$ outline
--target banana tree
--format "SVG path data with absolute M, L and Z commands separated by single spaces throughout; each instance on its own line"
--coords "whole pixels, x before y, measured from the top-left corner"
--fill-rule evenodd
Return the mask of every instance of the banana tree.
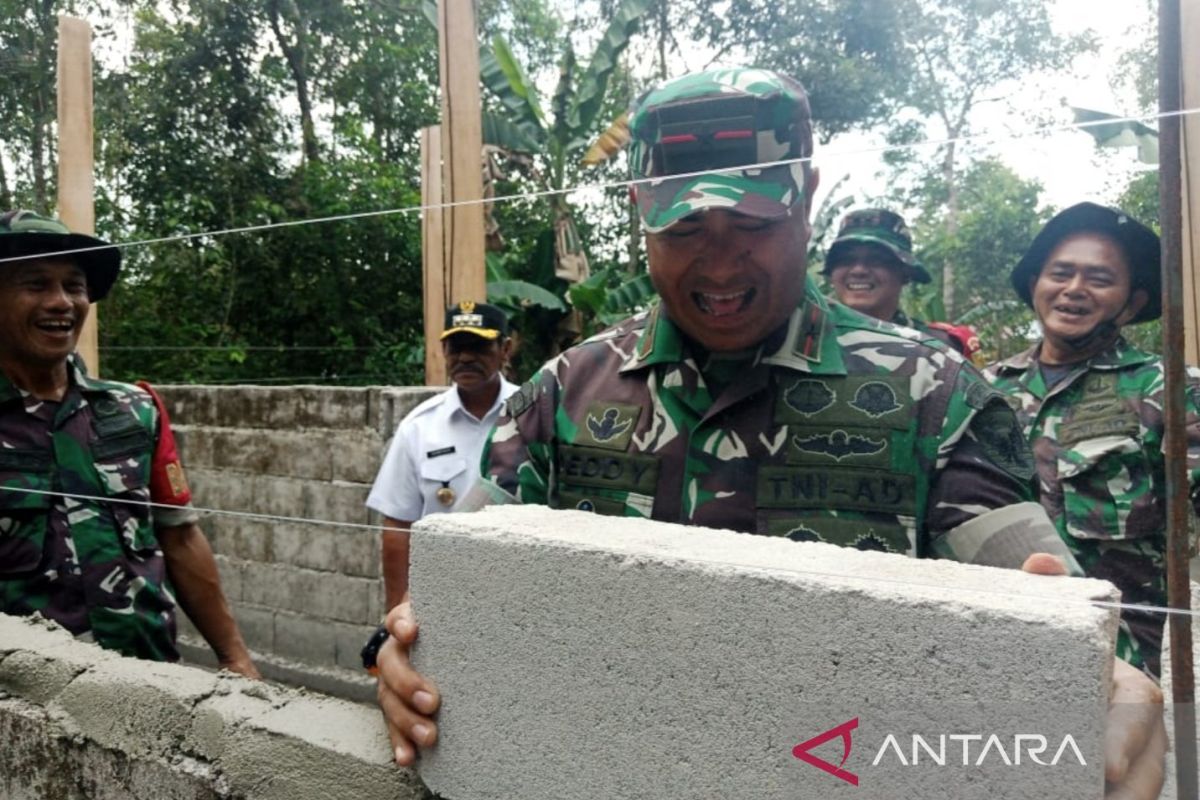
M 651 0 L 624 0 L 618 6 L 586 66 L 579 64 L 569 41 L 559 66 L 559 79 L 546 113 L 536 87 L 531 83 L 503 37 L 494 36 L 491 48 L 481 50 L 481 74 L 484 86 L 499 102 L 503 112 L 483 114 L 483 140 L 516 156 L 515 164 L 526 166 L 526 172 L 547 195 L 553 220 L 555 276 L 575 284 L 589 277 L 587 257 L 565 195 L 557 192 L 567 186 L 571 167 L 578 162 L 594 136 L 597 119 L 603 107 L 609 83 L 621 55 L 650 9 Z

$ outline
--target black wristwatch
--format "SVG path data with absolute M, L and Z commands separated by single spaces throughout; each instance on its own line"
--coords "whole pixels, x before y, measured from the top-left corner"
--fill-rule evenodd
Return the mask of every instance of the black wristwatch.
M 364 669 L 370 674 L 374 676 L 378 675 L 377 657 L 380 649 L 389 637 L 389 633 L 385 625 L 381 624 L 372 635 L 362 649 L 360 653 Z

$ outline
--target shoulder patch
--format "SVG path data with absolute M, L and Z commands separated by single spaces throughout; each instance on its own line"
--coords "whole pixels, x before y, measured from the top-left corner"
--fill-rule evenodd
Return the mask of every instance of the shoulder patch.
M 785 392 L 784 397 L 786 404 L 798 413 L 806 417 L 814 415 L 830 407 L 836 401 L 836 394 L 825 381 L 818 379 L 802 379 L 797 381 Z
M 536 400 L 538 388 L 535 382 L 536 376 L 521 385 L 505 402 L 505 412 L 510 418 L 514 419 L 520 416 L 533 406 Z
M 983 381 L 974 381 L 967 389 L 964 399 L 968 406 L 977 410 L 982 410 L 995 399 L 1003 399 L 1010 408 L 1014 407 L 1003 394 Z
M 1012 409 L 1005 402 L 993 402 L 977 412 L 971 423 L 970 430 L 990 461 L 1011 475 L 1025 482 L 1031 481 L 1035 473 L 1034 459 L 1028 442 L 1022 432 Z
M 904 407 L 899 403 L 895 389 L 885 381 L 870 381 L 862 384 L 858 389 L 849 405 L 872 418 L 878 418 Z

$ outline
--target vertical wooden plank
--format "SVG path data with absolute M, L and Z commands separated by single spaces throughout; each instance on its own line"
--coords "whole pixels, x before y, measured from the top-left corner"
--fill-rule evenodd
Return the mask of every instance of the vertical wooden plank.
M 1184 280 L 1185 286 L 1186 362 L 1194 366 L 1200 365 L 1200 114 L 1188 114 L 1184 119 L 1181 144 L 1182 166 L 1182 219 Z M 1184 46 L 1181 52 L 1181 77 L 1184 109 L 1200 109 L 1200 47 Z M 1181 6 L 1181 41 L 1187 43 L 1200 41 L 1200 2 L 1183 2 Z
M 93 114 L 91 27 L 85 20 L 66 16 L 58 16 L 57 97 L 58 147 L 58 216 L 72 231 L 94 235 Z M 81 333 L 77 349 L 92 375 L 100 375 L 97 306 L 93 304 L 89 316 Z
M 468 203 L 446 209 L 443 243 L 447 299 L 451 302 L 468 299 L 486 301 L 485 237 L 482 198 L 482 128 L 480 90 L 479 44 L 473 0 L 439 0 L 439 41 L 442 114 L 443 187 L 446 203 Z
M 439 339 L 444 324 L 444 310 L 447 306 L 444 252 L 444 211 L 438 207 L 443 201 L 441 129 L 438 125 L 421 130 L 421 201 L 426 210 L 422 213 L 423 296 L 425 344 L 425 384 L 431 386 L 447 385 L 445 363 Z

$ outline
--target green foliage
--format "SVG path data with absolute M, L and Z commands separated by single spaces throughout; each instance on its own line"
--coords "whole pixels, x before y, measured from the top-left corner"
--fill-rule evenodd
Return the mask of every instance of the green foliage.
M 926 185 L 927 202 L 913 226 L 918 258 L 935 278 L 935 283 L 924 287 L 914 285 L 906 290 L 902 307 L 913 316 L 928 320 L 945 320 L 940 278 L 947 263 L 957 266 L 959 278 L 955 287 L 955 323 L 972 325 L 978 331 L 987 361 L 1012 355 L 1030 345 L 1033 316 L 1016 296 L 1010 284 L 1010 273 L 1050 214 L 1048 210 L 1039 208 L 1040 183 L 1023 179 L 996 159 L 974 162 L 963 173 L 960 191 L 960 205 L 955 228 L 950 227 L 945 207 L 937 200 L 944 194 L 939 188 L 940 175 L 931 174 Z

